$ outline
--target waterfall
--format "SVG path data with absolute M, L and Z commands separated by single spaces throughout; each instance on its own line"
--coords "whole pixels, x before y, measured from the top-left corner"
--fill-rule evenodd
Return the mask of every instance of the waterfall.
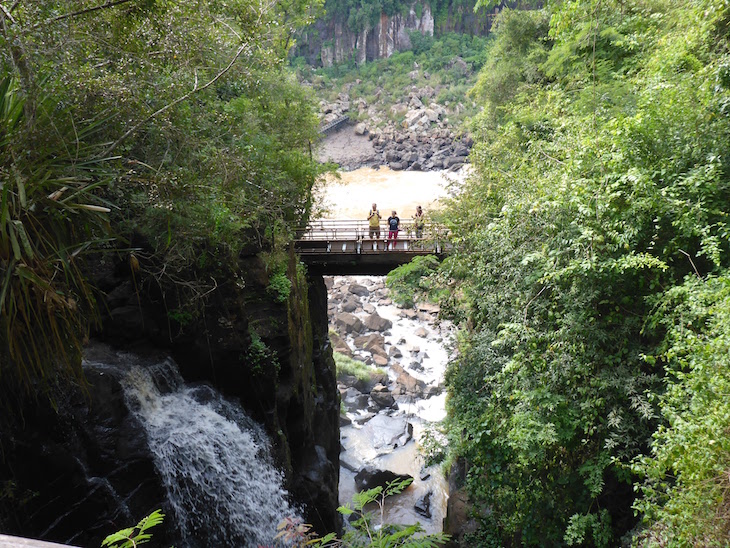
M 252 546 L 271 544 L 276 534 L 276 526 L 285 517 L 294 515 L 295 511 L 288 503 L 282 475 L 271 463 L 269 442 L 263 428 L 248 417 L 238 405 L 226 400 L 210 386 L 186 386 L 173 361 L 169 359 L 151 366 L 132 365 L 123 382 L 127 403 L 144 425 L 152 452 L 178 523 L 184 546 Z

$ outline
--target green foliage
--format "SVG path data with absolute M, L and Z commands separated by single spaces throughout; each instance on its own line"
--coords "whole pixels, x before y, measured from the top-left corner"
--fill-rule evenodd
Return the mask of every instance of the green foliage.
M 349 504 L 337 509 L 341 514 L 349 519 L 353 515 L 357 517 L 352 523 L 354 530 L 346 532 L 343 538 L 343 546 L 366 546 L 383 548 L 400 547 L 418 548 L 435 547 L 445 544 L 449 537 L 441 533 L 429 535 L 417 536 L 422 530 L 419 524 L 407 526 L 384 524 L 383 520 L 384 502 L 387 497 L 399 494 L 409 486 L 412 479 L 390 481 L 385 488 L 379 486 L 369 490 L 363 491 L 354 495 L 352 508 Z M 365 507 L 374 502 L 378 508 L 378 514 L 366 511 Z
M 686 345 L 673 350 L 681 320 L 673 311 L 684 277 L 723 273 L 730 263 L 727 218 L 730 199 L 730 167 L 725 152 L 730 146 L 730 89 L 723 78 L 728 64 L 727 6 L 720 2 L 662 3 L 568 2 L 549 6 L 545 12 L 504 12 L 497 21 L 497 35 L 474 96 L 487 108 L 472 124 L 476 143 L 470 158 L 476 172 L 452 202 L 446 219 L 454 236 L 455 251 L 440 269 L 453 288 L 441 308 L 462 324 L 458 356 L 447 370 L 450 446 L 471 463 L 466 483 L 477 506 L 491 509 L 478 535 L 499 544 L 612 546 L 637 524 L 630 514 L 636 495 L 632 483 L 645 474 L 636 490 L 645 498 L 634 505 L 646 514 L 652 539 L 687 538 L 687 544 L 722 545 L 719 524 L 725 517 L 719 471 L 727 469 L 721 432 L 726 411 L 702 389 L 710 380 L 698 375 L 696 386 L 684 368 L 677 374 Z M 713 308 L 705 320 L 691 320 L 691 336 L 698 339 L 691 368 L 715 372 L 727 357 L 720 311 Z M 694 402 L 706 401 L 705 414 L 679 415 Z M 705 454 L 687 447 L 708 443 L 713 435 L 717 440 Z M 701 290 L 684 288 L 685 294 L 702 295 Z
M 333 355 L 336 367 L 337 375 L 338 379 L 346 375 L 353 376 L 362 381 L 368 381 L 377 372 L 362 362 L 358 361 L 338 352 L 334 352 Z
M 92 159 L 98 150 L 81 142 L 96 131 L 101 120 L 88 120 L 77 127 L 56 122 L 49 114 L 55 106 L 52 97 L 42 96 L 29 100 L 24 93 L 19 80 L 7 71 L 0 72 L 0 381 L 7 384 L 7 394 L 49 391 L 60 376 L 81 379 L 80 358 L 81 346 L 96 312 L 94 295 L 82 272 L 84 255 L 105 241 L 108 210 L 93 193 L 95 189 L 110 182 L 109 158 Z M 10 404 L 13 398 L 8 396 L 4 403 Z M 40 137 L 41 132 L 49 133 L 48 137 Z
M 279 533 L 276 538 L 283 540 L 290 546 L 301 548 L 308 546 L 323 548 L 398 548 L 433 548 L 444 545 L 449 540 L 449 536 L 441 533 L 423 536 L 420 524 L 406 526 L 383 523 L 384 500 L 388 497 L 400 494 L 411 484 L 412 479 L 390 481 L 385 488 L 380 486 L 354 495 L 352 507 L 348 504 L 337 509 L 343 516 L 351 520 L 352 529 L 347 531 L 341 539 L 337 539 L 333 533 L 319 539 L 311 531 L 311 526 L 295 519 L 287 518 L 278 525 Z M 367 511 L 366 507 L 376 505 L 379 510 L 377 514 Z
M 151 528 L 162 523 L 164 519 L 164 515 L 160 510 L 156 510 L 141 520 L 136 526 L 121 530 L 108 536 L 102 541 L 101 546 L 111 548 L 135 548 L 139 545 L 149 542 L 152 536 L 148 531 Z
M 634 506 L 643 516 L 647 528 L 640 537 L 640 546 L 651 546 L 671 543 L 675 545 L 723 545 L 728 534 L 728 471 L 730 467 L 730 444 L 727 433 L 730 429 L 730 403 L 727 398 L 730 388 L 730 279 L 725 272 L 702 281 L 692 274 L 683 284 L 666 291 L 650 318 L 648 328 L 666 331 L 666 336 L 656 355 L 645 357 L 650 361 L 664 363 L 668 374 L 666 392 L 655 397 L 665 422 L 653 435 L 652 453 L 636 458 L 632 469 L 644 479 L 639 485 L 643 496 Z
M 386 278 L 386 284 L 389 290 L 389 294 L 392 300 L 401 306 L 408 307 L 414 306 L 414 296 L 427 295 L 434 286 L 433 280 L 429 276 L 435 273 L 439 265 L 437 257 L 430 255 L 414 257 L 411 261 L 389 272 Z
M 314 101 L 282 64 L 296 28 L 312 20 L 322 2 L 294 0 L 265 4 L 244 0 L 225 2 L 106 2 L 55 0 L 41 3 L 14 2 L 1 12 L 0 54 L 0 382 L 46 392 L 57 380 L 57 371 L 72 377 L 80 377 L 80 346 L 94 317 L 95 301 L 81 270 L 84 255 L 108 243 L 109 232 L 145 244 L 146 250 L 130 258 L 130 267 L 140 279 L 154 280 L 172 311 L 199 310 L 224 275 L 235 276 L 242 247 L 277 245 L 309 217 L 312 189 L 325 169 L 310 156 L 310 146 L 318 137 Z M 276 279 L 276 296 L 285 293 L 284 280 Z
M 278 373 L 280 366 L 277 355 L 261 338 L 253 329 L 249 329 L 249 333 L 251 340 L 247 354 L 245 358 L 247 364 L 250 368 L 254 376 L 265 376 L 270 374 L 271 372 Z

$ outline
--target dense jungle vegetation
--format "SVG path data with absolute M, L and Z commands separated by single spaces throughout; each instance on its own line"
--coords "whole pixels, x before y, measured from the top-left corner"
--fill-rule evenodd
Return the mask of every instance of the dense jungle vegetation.
M 454 289 L 446 307 L 462 325 L 458 355 L 447 372 L 451 450 L 468 461 L 467 482 L 480 526 L 468 546 L 556 545 L 727 546 L 730 541 L 730 286 L 728 224 L 730 197 L 730 6 L 725 0 L 649 1 L 554 1 L 537 11 L 504 11 L 496 21 L 496 35 L 472 95 L 484 109 L 471 125 L 476 143 L 471 155 L 474 173 L 446 214 L 456 239 L 455 252 L 438 274 Z
M 295 30 L 308 22 L 321 6 L 315 1 L 263 3 L 245 0 L 223 2 L 160 0 L 73 1 L 58 0 L 39 2 L 0 2 L 0 377 L 5 405 L 16 395 L 45 393 L 57 385 L 59 371 L 80 379 L 80 350 L 98 303 L 84 271 L 84 258 L 105 247 L 126 254 L 131 270 L 144 269 L 164 287 L 172 288 L 190 308 L 170 311 L 181 321 L 194 312 L 194 304 L 215 288 L 213 274 L 221 279 L 238 280 L 236 257 L 243 246 L 266 241 L 268 249 L 288 241 L 291 227 L 307 220 L 312 188 L 323 169 L 311 157 L 311 143 L 317 138 L 317 117 L 310 97 L 285 68 L 285 58 Z M 129 247 L 132 235 L 138 248 Z

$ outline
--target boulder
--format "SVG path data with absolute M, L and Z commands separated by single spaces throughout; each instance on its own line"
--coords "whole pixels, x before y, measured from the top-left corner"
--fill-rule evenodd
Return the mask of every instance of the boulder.
M 353 312 L 357 311 L 361 308 L 361 304 L 358 298 L 354 295 L 350 294 L 345 297 L 340 306 L 340 309 L 344 312 Z
M 426 329 L 422 327 L 420 327 L 415 330 L 414 334 L 419 337 L 424 338 L 428 336 L 428 333 Z
M 359 336 L 354 339 L 354 343 L 357 348 L 367 351 L 374 355 L 379 355 L 387 357 L 384 345 L 385 344 L 383 335 L 376 333 L 372 333 L 368 335 Z
M 366 317 L 363 323 L 369 330 L 381 332 L 386 330 L 392 328 L 392 323 L 391 321 L 381 317 L 376 311 Z
M 373 357 L 373 362 L 375 365 L 379 367 L 383 367 L 387 366 L 389 361 L 388 358 L 383 356 L 374 354 Z
M 424 381 L 417 379 L 410 374 L 397 363 L 391 364 L 391 369 L 396 375 L 396 379 L 395 381 L 396 387 L 394 391 L 397 395 L 405 395 L 411 397 L 422 398 L 427 387 Z
M 385 488 L 387 484 L 397 480 L 402 480 L 412 479 L 412 476 L 405 474 L 399 474 L 386 470 L 381 470 L 370 467 L 367 467 L 360 470 L 355 476 L 355 484 L 358 491 L 362 491 L 379 487 Z
M 428 519 L 430 519 L 432 516 L 430 509 L 431 498 L 434 493 L 430 490 L 418 499 L 414 505 L 414 510 L 420 515 Z
M 368 395 L 362 393 L 351 387 L 341 392 L 342 401 L 349 412 L 359 411 L 367 409 L 368 403 Z
M 370 398 L 377 407 L 382 408 L 388 408 L 392 407 L 396 403 L 391 393 L 386 386 L 382 384 L 378 384 L 374 386 L 370 394 Z
M 389 357 L 395 358 L 399 358 L 402 357 L 402 353 L 400 349 L 396 346 L 392 346 L 389 350 L 388 353 Z
M 417 306 L 418 311 L 424 312 L 430 314 L 438 314 L 440 310 L 440 306 L 435 304 L 429 303 L 418 303 Z
M 414 319 L 416 318 L 418 313 L 415 310 L 411 309 L 402 309 L 399 314 L 401 317 L 410 319 Z
M 412 440 L 413 436 L 413 425 L 408 422 L 401 416 L 389 416 L 379 413 L 370 420 L 361 430 L 361 434 L 370 440 L 371 447 L 377 450 L 388 452 L 398 447 L 402 447 Z
M 361 320 L 357 317 L 350 313 L 341 313 L 335 316 L 335 326 L 340 329 L 341 332 L 348 333 L 362 333 L 364 326 Z
M 353 353 L 346 341 L 335 332 L 330 332 L 329 335 L 331 344 L 334 351 L 345 355 L 349 357 L 353 357 Z
M 370 295 L 370 291 L 364 285 L 353 283 L 348 287 L 348 291 L 353 294 L 363 297 Z
M 364 123 L 360 123 L 355 126 L 354 131 L 356 135 L 365 135 L 368 131 L 367 127 Z

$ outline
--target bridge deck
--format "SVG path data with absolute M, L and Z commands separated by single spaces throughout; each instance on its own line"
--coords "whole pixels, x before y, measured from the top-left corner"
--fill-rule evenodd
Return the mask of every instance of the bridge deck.
M 409 262 L 414 256 L 434 254 L 438 256 L 444 256 L 449 248 L 445 228 L 434 225 L 427 225 L 419 236 L 411 222 L 403 222 L 395 242 L 387 240 L 388 230 L 383 222 L 379 229 L 379 234 L 370 230 L 367 220 L 319 220 L 300 231 L 295 242 L 295 248 L 303 262 L 315 270 L 333 274 L 384 274 L 396 267 Z

